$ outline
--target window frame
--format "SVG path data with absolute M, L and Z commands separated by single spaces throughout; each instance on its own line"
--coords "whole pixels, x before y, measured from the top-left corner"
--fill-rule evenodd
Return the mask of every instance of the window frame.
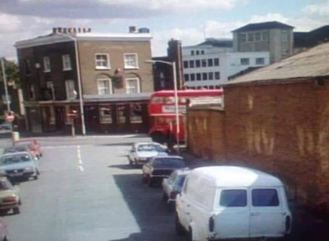
M 256 57 L 255 62 L 256 65 L 265 65 L 265 58 L 263 57 Z M 262 62 L 260 63 L 257 61 L 262 60 Z
M 95 53 L 95 69 L 100 70 L 104 70 L 111 69 L 110 59 L 110 55 L 107 53 Z M 100 55 L 106 56 L 107 62 L 107 66 L 99 66 L 96 64 L 98 63 L 96 62 L 100 60 L 97 60 L 97 56 L 102 56 Z
M 136 53 L 124 53 L 124 69 L 139 69 L 139 67 L 138 54 Z M 133 55 L 135 56 L 135 60 L 136 66 L 128 66 L 127 63 L 126 56 L 130 56 L 128 55 Z
M 68 100 L 73 100 L 77 98 L 77 94 L 74 99 L 72 95 L 72 97 L 70 96 L 69 95 L 68 83 L 71 82 L 69 83 L 73 83 L 74 89 L 72 89 L 76 91 L 75 81 L 71 79 L 67 80 L 65 80 L 65 84 L 66 98 Z
M 69 54 L 64 54 L 66 55 L 62 55 L 62 61 L 63 71 L 67 71 L 72 70 L 72 66 L 71 57 Z M 66 57 L 68 57 L 69 63 L 69 67 L 67 67 L 65 63 L 67 63 L 66 60 L 67 60 Z
M 112 82 L 110 78 L 98 78 L 97 81 L 97 91 L 98 95 L 104 95 L 104 94 L 100 94 L 100 88 L 99 83 L 102 81 L 108 81 L 108 87 L 109 85 L 108 93 L 105 94 L 114 94 L 113 93 L 113 91 Z
M 140 85 L 140 79 L 137 77 L 128 77 L 130 78 L 125 78 L 125 86 L 126 94 L 140 93 L 141 92 Z M 137 91 L 138 92 L 128 93 L 128 88 L 127 90 L 128 84 L 128 80 L 132 80 L 131 79 L 137 80 Z
M 44 72 L 46 73 L 51 72 L 51 67 L 50 60 L 49 56 L 44 56 L 43 59 L 43 64 Z
M 250 58 L 240 58 L 240 65 L 246 66 L 250 65 Z M 245 60 L 249 61 L 247 63 L 243 63 L 244 59 Z

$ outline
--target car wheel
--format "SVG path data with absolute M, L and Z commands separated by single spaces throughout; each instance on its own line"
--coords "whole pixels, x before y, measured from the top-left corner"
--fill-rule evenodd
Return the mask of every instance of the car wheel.
M 179 219 L 177 212 L 175 215 L 175 228 L 176 234 L 182 236 L 180 235 L 185 235 L 186 233 L 185 229 L 184 228 L 180 222 Z
M 193 241 L 193 233 L 192 228 L 189 228 L 188 235 L 188 241 Z
M 40 173 L 39 169 L 36 170 L 36 171 L 36 172 L 39 177 Z
M 20 209 L 18 207 L 14 207 L 16 208 L 13 208 L 13 213 L 15 214 L 19 214 L 20 213 Z
M 34 180 L 38 180 L 39 176 L 38 178 L 38 174 L 36 174 L 33 178 Z
M 9 241 L 9 239 L 6 235 L 3 240 L 4 241 Z

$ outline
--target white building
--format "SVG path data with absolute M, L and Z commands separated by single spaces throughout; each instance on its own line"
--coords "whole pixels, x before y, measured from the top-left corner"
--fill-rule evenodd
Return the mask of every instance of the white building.
M 183 47 L 183 62 L 184 86 L 189 89 L 202 88 L 207 88 L 211 89 L 218 88 L 229 80 L 230 77 L 248 69 L 265 66 L 269 64 L 270 60 L 269 52 L 233 52 L 233 40 L 227 40 L 207 39 L 205 42 L 195 46 Z

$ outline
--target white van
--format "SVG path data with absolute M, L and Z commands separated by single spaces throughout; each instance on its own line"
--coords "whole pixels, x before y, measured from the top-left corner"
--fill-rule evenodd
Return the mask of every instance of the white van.
M 217 166 L 215 167 L 208 167 L 196 168 L 187 175 L 181 194 L 177 196 L 176 203 L 176 232 L 180 235 L 188 232 L 190 240 L 197 241 L 226 239 L 239 238 L 258 238 L 281 237 L 290 233 L 292 217 L 288 207 L 284 186 L 282 182 L 277 178 L 263 172 L 243 167 L 229 166 Z

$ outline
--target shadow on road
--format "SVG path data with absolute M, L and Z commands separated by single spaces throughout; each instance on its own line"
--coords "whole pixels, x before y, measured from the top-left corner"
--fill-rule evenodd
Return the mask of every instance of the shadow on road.
M 135 143 L 131 142 L 123 142 L 119 143 L 112 143 L 100 144 L 95 145 L 97 146 L 131 146 Z
M 119 165 L 109 165 L 108 168 L 116 168 L 124 170 L 128 170 L 139 169 L 142 167 L 140 166 L 138 166 L 126 164 L 121 164 Z
M 147 186 L 142 184 L 142 174 L 128 174 L 126 175 L 113 175 L 114 179 L 122 194 L 130 210 L 133 214 L 135 219 L 138 224 L 141 231 L 140 233 L 136 233 L 130 234 L 130 236 L 126 238 L 118 240 L 111 240 L 114 241 L 168 241 L 182 241 L 187 239 L 183 237 L 176 236 L 174 226 L 174 217 L 173 212 L 171 212 L 166 203 L 162 201 L 162 191 L 159 189 L 150 188 Z

